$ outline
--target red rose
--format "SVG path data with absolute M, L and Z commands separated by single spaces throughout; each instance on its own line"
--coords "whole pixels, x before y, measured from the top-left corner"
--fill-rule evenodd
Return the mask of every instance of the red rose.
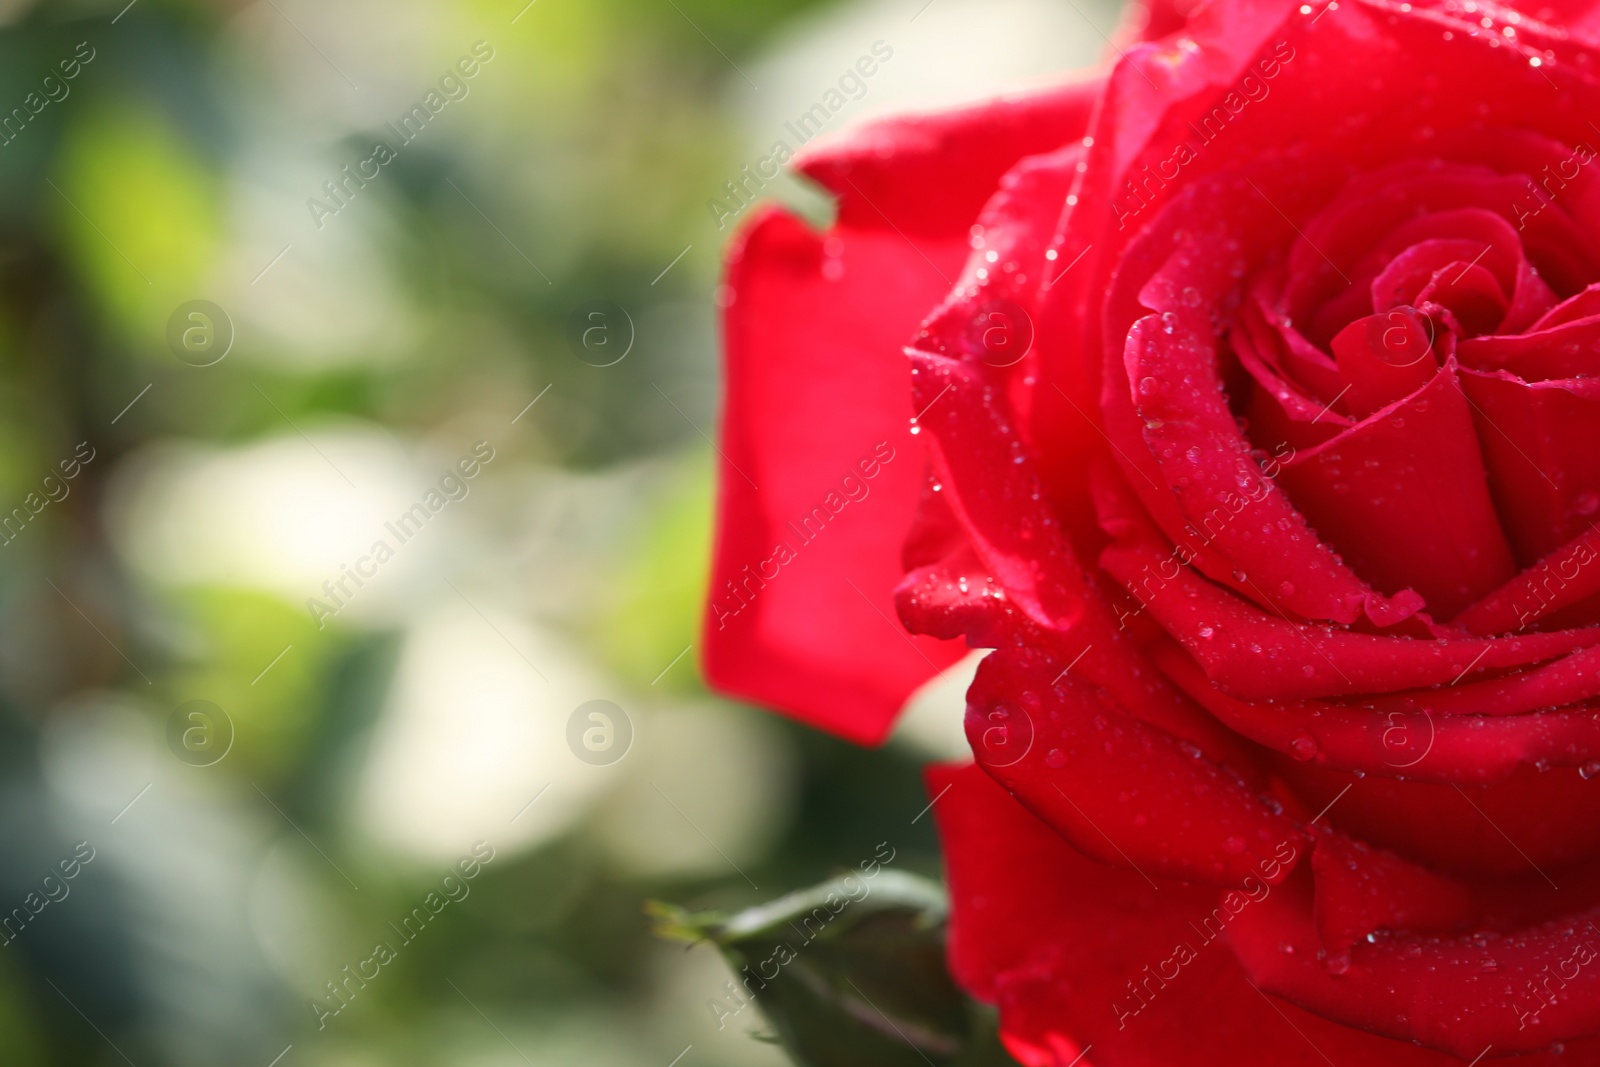
M 978 765 L 932 774 L 953 902 L 952 965 L 970 991 L 999 1005 L 1007 1044 L 1027 1064 L 1160 1065 L 1441 1064 L 1529 1052 L 1528 1063 L 1600 1064 L 1600 549 L 1600 5 L 1518 10 L 1477 0 L 1436 2 L 1215 0 L 1187 16 L 1153 4 L 1150 28 L 1102 80 L 868 129 L 798 164 L 839 198 L 838 223 L 822 237 L 775 209 L 754 220 L 730 256 L 721 518 L 705 656 L 713 683 L 861 741 L 880 740 L 908 692 L 971 646 L 991 649 L 969 694 L 967 727 Z

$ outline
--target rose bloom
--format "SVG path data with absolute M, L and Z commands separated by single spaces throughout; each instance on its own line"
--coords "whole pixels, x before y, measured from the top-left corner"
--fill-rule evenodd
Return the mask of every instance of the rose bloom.
M 714 685 L 863 743 L 881 740 L 910 692 L 972 648 L 988 649 L 966 700 L 974 763 L 929 773 L 952 892 L 951 961 L 963 986 L 999 1007 L 1006 1044 L 1025 1065 L 1447 1064 L 1525 1054 L 1519 1063 L 1600 1064 L 1600 650 L 1600 6 L 1432 2 L 1213 0 L 1185 18 L 1162 11 L 1095 77 L 949 112 L 882 122 L 801 154 L 795 165 L 837 198 L 837 221 L 820 235 L 789 212 L 767 207 L 750 219 L 729 254 L 720 519 L 704 648 Z

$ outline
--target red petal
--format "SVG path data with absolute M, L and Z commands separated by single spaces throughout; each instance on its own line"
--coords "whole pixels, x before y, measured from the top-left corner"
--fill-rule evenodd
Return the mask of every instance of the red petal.
M 1422 388 L 1437 374 L 1441 357 L 1436 353 L 1433 322 L 1410 306 L 1394 307 L 1379 314 L 1357 319 L 1334 336 L 1332 346 L 1345 387 L 1341 392 L 1341 405 L 1356 418 L 1363 419 Z
M 1187 654 L 1170 647 L 1155 655 L 1163 670 L 1225 726 L 1296 761 L 1314 761 L 1315 766 L 1430 782 L 1480 784 L 1506 780 L 1524 766 L 1592 767 L 1600 757 L 1600 714 L 1582 709 L 1561 712 L 1517 713 L 1495 704 L 1495 715 L 1482 716 L 1437 712 L 1418 700 L 1408 707 L 1396 701 L 1360 708 L 1310 701 L 1247 702 L 1234 698 L 1211 685 Z M 1595 657 L 1587 651 L 1557 662 L 1551 671 L 1584 656 L 1591 664 Z
M 1591 566 L 1600 556 L 1600 529 L 1591 527 L 1459 615 L 1452 622 L 1475 634 L 1510 633 L 1528 628 L 1547 616 L 1578 604 L 1600 592 L 1600 567 Z
M 1491 498 L 1473 415 L 1450 364 L 1441 371 L 1424 349 L 1418 356 L 1426 385 L 1327 442 L 1288 459 L 1279 480 L 1320 536 L 1336 548 L 1351 567 L 1381 590 L 1398 592 L 1409 584 L 1425 597 L 1430 614 L 1445 618 L 1513 577 L 1517 568 Z M 1372 367 L 1354 377 L 1369 400 L 1405 384 L 1397 378 L 1414 368 L 1394 368 L 1366 356 Z M 1389 316 L 1403 315 L 1397 310 L 1352 324 L 1335 342 L 1342 368 L 1353 366 L 1349 334 L 1402 328 L 1386 326 Z M 1413 332 L 1405 348 L 1425 346 L 1427 335 L 1402 316 Z
M 997 98 L 949 111 L 899 116 L 866 125 L 802 151 L 795 166 L 839 196 L 839 225 L 848 228 L 879 228 L 887 217 L 904 233 L 966 239 L 968 228 L 996 190 L 1002 176 L 1022 157 L 1051 151 L 1083 137 L 1104 85 L 1100 78 L 1090 78 L 1045 90 Z M 924 313 L 938 303 L 937 298 L 927 303 Z
M 1353 836 L 1390 849 L 1437 870 L 1457 875 L 1476 889 L 1502 879 L 1523 879 L 1570 888 L 1573 872 L 1593 863 L 1600 850 L 1600 788 L 1569 768 L 1517 767 L 1510 776 L 1483 784 L 1426 781 L 1369 775 L 1361 777 L 1312 763 L 1301 763 L 1279 758 L 1276 768 L 1307 807 L 1317 811 L 1338 800 L 1328 816 L 1332 823 Z M 1562 911 L 1590 903 L 1571 892 L 1556 895 Z M 1493 723 L 1485 719 L 1491 737 Z
M 1319 956 L 1322 945 L 1311 904 L 1299 887 L 1286 887 L 1240 915 L 1229 931 L 1231 946 L 1253 980 L 1264 989 L 1348 1025 L 1445 1050 L 1466 1062 L 1492 1049 L 1499 1054 L 1531 1051 L 1593 1033 L 1600 1025 L 1600 929 L 1589 929 L 1600 911 L 1581 912 L 1569 919 L 1510 935 L 1477 935 L 1443 940 L 1398 936 L 1376 944 L 1358 944 L 1332 968 Z M 1597 1053 L 1593 1039 L 1568 1050 L 1581 1064 Z M 1562 976 L 1546 985 L 1546 976 L 1554 972 Z
M 1440 1053 L 1347 1028 L 1267 997 L 1251 986 L 1218 931 L 1230 933 L 1242 916 L 1220 901 L 1217 891 L 1162 879 L 1154 890 L 1136 873 L 1104 867 L 1078 853 L 975 766 L 932 768 L 927 777 L 947 865 L 951 903 L 950 958 L 957 980 L 975 996 L 1000 1006 L 1002 1035 L 1015 1058 L 1031 1067 L 1066 1067 L 1092 1045 L 1079 1067 L 1245 1067 L 1332 1062 L 1342 1067 L 1461 1067 L 1461 1062 Z M 1585 1047 L 1570 1045 L 1565 1059 L 1533 1058 L 1524 1067 L 1551 1067 L 1584 1062 Z M 1232 901 L 1244 915 L 1262 906 L 1259 880 Z M 1177 964 L 1177 946 L 1188 949 L 1188 963 Z
M 1538 560 L 1593 526 L 1600 513 L 1600 378 L 1527 383 L 1504 371 L 1489 373 L 1463 370 L 1461 378 L 1466 397 L 1473 403 L 1494 496 L 1520 558 L 1525 562 Z
M 1457 882 L 1383 850 L 1375 850 L 1336 831 L 1318 835 L 1312 857 L 1315 886 L 1315 916 L 1322 941 L 1330 952 L 1342 953 L 1374 931 L 1402 931 L 1420 933 L 1457 932 L 1471 920 L 1476 911 L 1470 894 Z
M 1273 480 L 1264 475 L 1228 406 L 1218 378 L 1210 328 L 1195 316 L 1168 311 L 1139 320 L 1128 334 L 1126 360 L 1139 417 L 1144 420 L 1144 438 L 1191 529 L 1202 531 L 1205 548 L 1221 556 L 1246 577 L 1233 576 L 1255 599 L 1280 601 L 1290 611 L 1313 617 L 1323 610 L 1338 622 L 1353 622 L 1364 608 L 1374 620 L 1397 621 L 1406 614 L 1398 604 L 1375 593 L 1337 559 Z
M 1572 378 L 1600 373 L 1600 316 L 1592 316 L 1517 335 L 1476 337 L 1465 340 L 1458 348 L 1458 357 L 1464 366 L 1487 371 L 1506 370 L 1527 381 Z
M 891 229 L 840 228 L 824 239 L 787 214 L 771 211 L 757 220 L 730 254 L 728 283 L 734 299 L 725 316 L 727 372 L 718 532 L 704 642 L 707 677 L 722 691 L 777 708 L 859 742 L 879 741 L 910 691 L 960 655 L 960 649 L 905 635 L 894 615 L 892 592 L 901 577 L 900 551 L 920 490 L 925 462 L 919 440 L 909 434 L 908 371 L 900 347 L 946 286 L 924 253 L 953 274 L 965 254 L 965 241 L 922 239 L 915 248 Z
M 1143 873 L 1231 887 L 1252 876 L 1280 843 L 1301 840 L 1291 821 L 1267 808 L 1239 776 L 1211 762 L 1199 748 L 1133 718 L 1112 700 L 1063 670 L 1052 679 L 1055 665 L 1032 654 L 1003 650 L 984 659 L 968 697 L 967 734 L 981 765 L 1029 808 L 1085 852 L 1103 862 Z
M 1150 543 L 1123 543 L 1104 550 L 1101 564 L 1141 599 L 1147 611 L 1202 664 L 1209 678 L 1242 699 L 1265 700 L 1380 693 L 1453 683 L 1476 671 L 1533 665 L 1600 643 L 1600 629 L 1531 634 L 1508 638 L 1436 640 L 1366 634 L 1334 628 L 1299 624 L 1263 613 L 1183 567 L 1176 552 L 1163 552 Z

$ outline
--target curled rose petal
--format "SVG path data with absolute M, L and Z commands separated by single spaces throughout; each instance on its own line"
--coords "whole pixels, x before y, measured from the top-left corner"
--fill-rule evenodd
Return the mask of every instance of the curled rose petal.
M 1227 886 L 1241 883 L 1284 840 L 1300 840 L 1291 822 L 1261 802 L 1238 775 L 1210 762 L 1199 748 L 1134 719 L 1109 699 L 1072 678 L 1067 670 L 1051 680 L 1050 667 L 1003 651 L 985 658 L 968 699 L 967 731 L 980 763 L 1033 811 L 1089 855 L 1139 872 Z

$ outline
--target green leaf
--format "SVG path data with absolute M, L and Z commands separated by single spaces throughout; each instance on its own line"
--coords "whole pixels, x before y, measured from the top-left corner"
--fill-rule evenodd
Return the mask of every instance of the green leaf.
M 879 869 L 874 876 L 852 873 L 731 915 L 715 912 L 693 913 L 662 903 L 650 905 L 660 935 L 690 942 L 709 940 L 718 946 L 736 976 L 718 995 L 707 999 L 707 1009 L 721 1026 L 750 1022 L 750 1012 L 757 1007 L 795 1062 L 803 1067 L 994 1067 L 1014 1065 L 995 1036 L 993 1012 L 967 998 L 954 984 L 945 965 L 946 895 L 938 883 L 900 872 Z

